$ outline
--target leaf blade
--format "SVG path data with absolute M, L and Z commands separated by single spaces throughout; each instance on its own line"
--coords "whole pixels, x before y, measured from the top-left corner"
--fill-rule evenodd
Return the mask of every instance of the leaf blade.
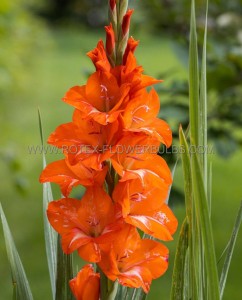
M 8 259 L 10 263 L 12 276 L 13 286 L 13 299 L 21 300 L 22 299 L 29 300 L 33 300 L 33 298 L 32 294 L 26 274 L 15 244 L 9 227 L 3 210 L 1 204 L 0 205 L 0 214 L 3 230 Z
M 225 260 L 223 268 L 221 273 L 220 280 L 220 298 L 222 299 L 224 291 L 228 273 L 232 257 L 236 241 L 238 234 L 239 229 L 241 224 L 242 216 L 242 202 L 241 200 L 240 206 L 235 222 L 230 240 L 228 246 L 227 254 Z
M 188 233 L 189 227 L 187 222 L 187 218 L 185 218 L 184 222 L 183 222 L 179 237 L 177 248 L 176 252 L 174 265 L 173 269 L 172 282 L 171 296 L 170 299 L 173 300 L 183 300 L 183 299 L 185 280 L 184 276 L 185 272 L 185 266 L 188 247 Z
M 207 30 L 208 8 L 208 0 L 206 2 L 206 9 L 205 26 L 204 30 L 203 51 L 202 57 L 201 74 L 200 88 L 199 107 L 199 113 L 200 111 L 199 118 L 200 118 L 199 123 L 199 134 L 200 132 L 199 139 L 199 144 L 202 148 L 201 159 L 201 163 L 203 171 L 203 175 L 205 191 L 207 193 L 208 178 L 207 177 L 208 172 L 207 167 L 207 112 L 207 73 L 206 75 L 207 70 L 206 66 L 207 56 Z
M 191 168 L 193 180 L 193 188 L 195 207 L 200 229 L 201 230 L 205 259 L 206 271 L 206 275 L 208 279 L 209 287 L 209 299 L 220 300 L 219 289 L 219 284 L 218 277 L 216 260 L 214 243 L 211 222 L 209 214 L 208 203 L 205 192 L 202 174 L 197 154 L 195 152 L 191 157 Z
M 194 0 L 192 0 L 191 10 L 190 33 L 189 56 L 189 108 L 190 130 L 190 135 L 194 142 L 197 146 L 199 142 L 199 75 L 198 56 L 197 41 L 196 24 L 195 5 Z
M 51 283 L 52 296 L 54 300 L 55 299 L 56 289 L 56 280 L 57 260 L 57 234 L 53 229 L 50 224 L 47 217 L 46 212 L 48 205 L 53 199 L 52 191 L 50 183 L 43 183 L 43 213 L 44 229 L 45 243 L 47 259 L 50 279 Z M 38 115 L 40 135 L 42 147 L 42 150 L 44 146 L 43 133 L 42 121 L 40 111 L 38 108 Z M 43 168 L 47 167 L 46 166 L 46 159 L 44 151 L 43 152 Z

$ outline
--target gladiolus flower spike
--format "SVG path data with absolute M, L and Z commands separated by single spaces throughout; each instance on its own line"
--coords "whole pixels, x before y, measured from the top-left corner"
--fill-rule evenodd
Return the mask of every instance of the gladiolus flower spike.
M 100 276 L 98 270 L 111 281 L 117 281 L 122 285 L 133 288 L 143 288 L 144 292 L 148 293 L 152 280 L 162 275 L 168 267 L 168 248 L 156 240 L 141 238 L 139 232 L 143 232 L 159 240 L 170 241 L 177 227 L 177 220 L 165 202 L 172 180 L 171 173 L 165 161 L 157 153 L 161 143 L 169 147 L 172 141 L 172 134 L 170 128 L 166 122 L 157 118 L 160 108 L 159 97 L 153 88 L 148 92 L 146 88 L 161 81 L 143 74 L 143 68 L 138 66 L 134 54 L 138 42 L 131 38 L 127 39 L 132 11 L 127 9 L 127 4 L 109 0 L 109 9 L 112 14 L 111 25 L 106 27 L 107 38 L 106 49 L 103 42 L 99 41 L 96 48 L 88 53 L 96 69 L 85 85 L 72 87 L 62 100 L 75 108 L 72 121 L 61 125 L 49 136 L 48 143 L 62 149 L 64 159 L 50 163 L 43 171 L 40 177 L 41 182 L 53 182 L 59 185 L 64 198 L 50 203 L 47 210 L 48 219 L 53 228 L 61 235 L 63 251 L 68 254 L 76 250 L 81 258 L 97 265 L 97 274 L 91 265 L 86 265 L 69 284 L 76 299 L 100 299 Z M 79 185 L 85 186 L 86 190 L 82 200 L 70 198 L 71 189 Z

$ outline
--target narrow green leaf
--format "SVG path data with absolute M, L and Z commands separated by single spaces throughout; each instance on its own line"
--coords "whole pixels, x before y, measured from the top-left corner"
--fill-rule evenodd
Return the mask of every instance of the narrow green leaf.
M 189 97 L 190 129 L 190 134 L 193 139 L 196 146 L 198 145 L 199 139 L 199 73 L 198 60 L 197 39 L 196 26 L 195 5 L 194 0 L 192 0 L 191 11 L 190 33 L 190 37 L 189 60 Z
M 218 300 L 220 299 L 219 292 L 219 285 L 218 278 L 216 261 L 215 252 L 212 229 L 211 223 L 209 215 L 208 204 L 205 192 L 203 180 L 202 173 L 199 163 L 198 157 L 196 153 L 194 153 L 191 158 L 192 166 L 191 171 L 192 169 L 193 187 L 194 198 L 197 220 L 198 218 L 199 230 L 201 231 L 203 244 L 203 249 L 205 257 L 206 272 L 207 280 L 209 285 L 208 290 L 209 295 L 209 299 Z
M 188 293 L 195 298 L 197 297 L 197 280 L 198 282 L 197 276 L 198 272 L 197 269 L 198 267 L 196 261 L 196 255 L 197 251 L 196 250 L 197 246 L 196 239 L 196 220 L 194 215 L 193 194 L 192 188 L 191 165 L 189 149 L 186 139 L 185 134 L 180 126 L 179 133 L 180 145 L 183 170 L 185 199 L 187 220 L 189 227 L 189 250 L 187 259 L 187 263 L 189 266 L 189 272 L 187 272 L 184 280 L 188 283 L 189 287 L 187 293 Z
M 60 237 L 58 234 L 57 260 L 57 265 L 56 286 L 56 291 L 55 300 L 73 300 L 75 299 L 72 294 L 69 286 L 69 282 L 73 277 L 73 269 L 72 254 L 68 255 L 64 254 L 61 245 Z
M 174 176 L 176 169 L 178 163 L 179 157 L 177 157 L 176 161 L 172 169 L 171 175 L 172 173 L 172 178 L 173 180 Z M 170 191 L 171 193 L 172 184 L 169 188 L 168 194 L 166 199 L 165 203 L 168 204 L 170 196 Z
M 191 290 L 189 280 L 190 279 L 188 275 L 186 275 L 190 273 L 190 260 L 189 262 L 190 254 L 190 248 L 188 247 L 185 258 L 184 272 L 184 276 L 183 291 L 183 298 L 184 300 L 189 299 L 191 299 L 190 288 Z
M 46 212 L 48 205 L 52 200 L 53 202 L 53 197 L 50 183 L 44 183 L 43 186 L 43 210 L 44 228 L 45 242 L 46 250 L 48 265 L 49 272 L 51 283 L 52 295 L 53 299 L 55 299 L 56 289 L 56 280 L 57 258 L 57 234 L 53 229 L 50 224 L 47 218 Z M 38 108 L 38 115 L 40 135 L 41 138 L 42 150 L 44 146 L 43 134 L 43 130 L 40 111 Z M 43 168 L 47 167 L 46 166 L 46 160 L 44 150 L 43 152 Z
M 134 289 L 131 299 L 132 300 L 145 300 L 147 298 L 147 294 L 145 293 L 144 292 L 142 288 L 136 289 L 138 288 Z
M 201 147 L 202 151 L 200 158 L 201 158 L 201 164 L 203 172 L 203 178 L 205 190 L 205 191 L 207 195 L 207 149 L 207 95 L 207 79 L 206 68 L 207 52 L 206 47 L 207 49 L 207 27 L 208 5 L 208 0 L 207 0 L 206 5 L 206 10 L 205 27 L 204 31 L 203 50 L 202 61 L 201 74 L 200 89 L 199 108 L 199 112 L 200 112 L 199 116 L 200 120 L 199 125 L 199 146 Z
M 184 289 L 185 277 L 184 279 L 185 274 L 185 270 L 186 258 L 188 247 L 188 236 L 189 232 L 188 231 L 189 228 L 188 224 L 187 219 L 186 217 L 182 225 L 179 237 L 178 245 L 177 246 L 174 265 L 173 269 L 172 284 L 171 295 L 170 299 L 173 300 L 183 300 Z
M 179 129 L 180 148 L 182 161 L 182 163 L 184 179 L 185 202 L 186 206 L 186 214 L 188 218 L 188 224 L 192 224 L 192 193 L 191 172 L 191 165 L 190 160 L 189 149 L 184 132 L 183 131 L 181 126 Z
M 12 279 L 13 287 L 13 299 L 22 300 L 33 300 L 33 298 L 27 278 L 20 258 L 15 245 L 11 232 L 9 227 L 3 210 L 1 204 L 0 205 L 0 213 L 3 230 L 4 235 L 7 254 L 11 268 Z
M 222 300 L 224 291 L 228 273 L 232 257 L 236 241 L 239 229 L 241 224 L 242 216 L 242 202 L 241 200 L 240 206 L 237 217 L 236 218 L 232 233 L 228 246 L 227 254 L 225 260 L 223 268 L 221 273 L 220 280 L 220 297 Z
M 212 163 L 211 161 L 209 165 L 208 180 L 207 192 L 208 204 L 209 214 L 211 218 L 212 204 Z
M 118 290 L 116 298 L 118 300 L 125 300 L 129 299 L 127 297 L 128 292 L 128 288 L 124 286 L 120 285 L 118 286 Z

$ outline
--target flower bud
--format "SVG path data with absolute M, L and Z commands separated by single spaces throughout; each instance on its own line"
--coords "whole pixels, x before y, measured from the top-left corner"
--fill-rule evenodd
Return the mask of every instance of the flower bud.
M 134 10 L 129 9 L 125 15 L 124 15 L 122 23 L 122 31 L 123 37 L 127 35 L 129 31 L 130 25 L 131 16 Z
M 109 0 L 109 4 L 111 11 L 114 11 L 116 4 L 116 0 Z
M 106 51 L 108 56 L 110 56 L 114 53 L 115 47 L 115 36 L 112 24 L 108 25 L 110 26 L 105 26 L 106 34 Z

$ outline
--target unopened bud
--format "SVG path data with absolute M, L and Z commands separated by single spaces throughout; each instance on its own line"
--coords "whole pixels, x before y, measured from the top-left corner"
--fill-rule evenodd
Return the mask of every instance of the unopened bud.
M 106 71 L 109 72 L 110 70 L 110 64 L 107 57 L 104 44 L 103 41 L 100 40 L 97 45 L 97 47 L 93 50 L 87 53 L 87 55 L 92 61 L 96 68 L 96 70 Z
M 114 11 L 116 4 L 116 0 L 109 0 L 109 4 L 112 11 Z
M 127 35 L 129 31 L 130 26 L 130 22 L 132 14 L 134 10 L 129 9 L 125 15 L 124 15 L 122 23 L 122 31 L 123 37 Z
M 114 31 L 111 23 L 109 26 L 105 26 L 106 34 L 106 51 L 109 56 L 111 56 L 113 53 L 115 49 L 115 38 Z

